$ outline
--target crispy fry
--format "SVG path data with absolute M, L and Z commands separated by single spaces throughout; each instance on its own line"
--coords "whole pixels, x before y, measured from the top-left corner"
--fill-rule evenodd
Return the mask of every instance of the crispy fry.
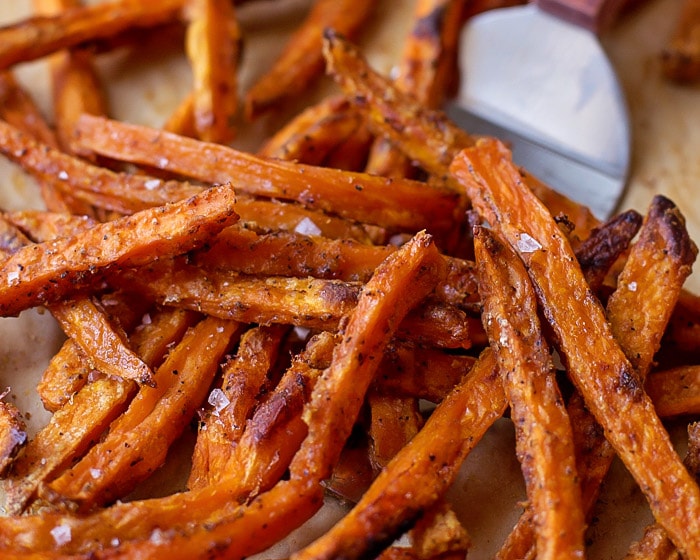
M 370 444 L 370 458 L 376 472 L 380 472 L 399 451 L 422 427 L 423 421 L 419 409 L 417 399 L 404 397 L 395 397 L 376 392 L 370 392 L 367 399 L 370 412 L 370 424 L 369 428 Z
M 82 349 L 91 368 L 99 369 L 107 374 L 148 384 L 153 383 L 151 370 L 130 348 L 124 332 L 112 325 L 97 302 L 87 297 L 79 297 L 78 299 L 66 300 L 51 305 L 49 309 L 67 336 Z M 3 219 L 0 219 L 3 243 L 0 247 L 0 252 L 12 254 L 29 245 L 30 241 L 16 229 L 14 235 L 10 230 L 15 228 Z
M 18 408 L 12 404 L 1 400 L 0 405 L 0 475 L 4 476 L 8 469 L 13 464 L 14 458 L 27 441 L 26 426 Z
M 523 473 L 535 524 L 537 553 L 540 558 L 577 558 L 583 555 L 584 518 L 574 456 L 571 426 L 556 381 L 549 351 L 537 318 L 536 296 L 524 266 L 516 254 L 506 243 L 484 228 L 476 228 L 474 238 L 483 306 L 482 320 L 503 376 L 503 383 L 510 402 L 511 416 L 516 428 L 516 449 Z
M 270 157 L 316 165 L 321 165 L 329 154 L 359 129 L 363 122 L 360 114 L 352 106 L 349 100 L 344 96 L 335 95 L 326 98 L 317 104 L 300 113 L 265 142 L 258 154 L 263 157 Z
M 419 0 L 414 7 L 413 25 L 404 42 L 403 52 L 399 64 L 395 83 L 398 88 L 413 95 L 419 102 L 432 109 L 438 109 L 446 97 L 455 75 L 457 43 L 461 23 L 459 14 L 462 7 L 461 3 L 451 0 Z M 408 159 L 394 150 L 388 141 L 382 138 L 373 144 L 367 167 L 368 172 L 389 176 L 411 176 L 405 174 L 410 168 Z
M 611 267 L 627 248 L 641 226 L 643 217 L 633 209 L 614 216 L 605 223 L 593 229 L 590 234 L 575 250 L 576 255 L 587 282 L 595 293 L 600 288 Z
M 65 300 L 49 308 L 63 330 L 85 353 L 90 367 L 99 370 L 108 375 L 134 380 L 141 384 L 153 384 L 153 374 L 148 365 L 144 363 L 130 347 L 124 332 L 112 325 L 97 302 L 88 298 L 82 298 L 75 300 Z
M 422 429 L 377 478 L 353 510 L 323 536 L 300 552 L 291 556 L 295 560 L 306 558 L 330 558 L 342 552 L 343 556 L 349 558 L 359 558 L 371 547 L 374 551 L 381 543 L 389 544 L 407 524 L 416 519 L 425 507 L 436 502 L 447 489 L 463 460 L 490 425 L 505 412 L 506 400 L 498 375 L 496 361 L 488 349 L 461 382 L 435 410 Z
M 505 147 L 495 140 L 480 140 L 475 148 L 462 151 L 451 167 L 452 173 L 465 186 L 473 203 L 487 220 L 501 230 L 515 248 L 521 243 L 520 255 L 526 263 L 548 321 L 556 335 L 570 375 L 591 411 L 605 430 L 607 437 L 647 497 L 656 519 L 664 526 L 680 549 L 691 555 L 700 554 L 695 537 L 700 529 L 697 525 L 700 518 L 700 491 L 681 463 L 636 374 L 613 337 L 598 300 L 592 297 L 567 241 L 547 211 L 525 186 Z M 537 245 L 534 251 L 526 252 L 533 244 Z M 579 341 L 585 332 L 585 343 Z
M 55 189 L 80 198 L 80 191 L 94 192 L 111 196 L 110 200 L 120 200 L 135 190 L 136 194 L 125 204 L 112 203 L 107 209 L 128 213 L 158 205 L 185 199 L 202 191 L 202 187 L 179 181 L 167 181 L 143 175 L 129 175 L 125 173 L 118 173 L 93 165 L 34 141 L 19 130 L 0 122 L 0 152 L 11 160 L 17 163 L 38 179 L 50 185 Z M 129 184 L 129 188 L 125 190 L 124 183 Z
M 323 69 L 322 42 L 323 29 L 332 28 L 345 35 L 354 36 L 370 14 L 373 7 L 372 0 L 315 0 L 308 15 L 289 40 L 279 58 L 270 70 L 263 75 L 245 95 L 245 112 L 248 119 L 252 120 L 284 101 L 304 91 L 312 80 L 322 74 Z
M 10 512 L 18 513 L 25 509 L 29 502 L 36 497 L 36 492 L 41 484 L 56 476 L 74 460 L 87 450 L 88 446 L 98 440 L 105 429 L 118 415 L 122 413 L 137 390 L 137 385 L 127 380 L 104 377 L 96 377 L 57 407 L 49 422 L 28 444 L 24 454 L 13 465 L 12 476 L 3 482 L 7 501 L 4 507 Z M 149 323 L 136 332 L 132 339 L 139 355 L 151 368 L 160 365 L 166 350 L 166 346 L 179 340 L 193 320 L 193 316 L 185 312 L 176 310 L 160 313 Z
M 386 136 L 413 161 L 417 162 L 427 171 L 437 177 L 448 177 L 448 167 L 460 149 L 473 145 L 474 138 L 451 122 L 444 113 L 429 109 L 398 89 L 387 79 L 371 69 L 354 46 L 333 32 L 326 31 L 324 49 L 328 70 L 348 95 L 352 95 L 356 103 L 367 115 L 368 125 L 380 136 Z M 547 205 L 554 215 L 564 215 L 574 224 L 581 237 L 585 238 L 590 230 L 599 224 L 588 208 L 574 202 L 553 190 L 525 171 L 521 170 L 528 185 Z M 452 186 L 461 193 L 461 189 Z
M 615 291 L 608 304 L 608 318 L 613 332 L 620 333 L 619 342 L 623 351 L 633 365 L 640 379 L 644 378 L 651 364 L 651 359 L 667 324 L 667 320 L 694 254 L 694 249 L 675 207 L 663 198 L 653 201 L 638 242 L 632 248 L 620 278 L 619 289 Z M 584 510 L 590 515 L 599 494 L 599 490 L 614 457 L 614 451 L 604 436 L 602 429 L 591 415 L 577 392 L 570 399 L 567 409 L 572 420 L 573 434 L 577 452 L 577 465 L 581 482 Z M 534 545 L 530 523 L 532 512 L 527 509 L 499 552 L 499 560 L 534 554 Z M 645 288 L 629 290 L 628 282 L 633 281 L 639 286 L 654 286 L 667 273 L 669 277 L 668 299 L 659 300 L 658 296 L 650 297 Z M 579 256 L 589 243 L 588 239 L 576 250 L 586 278 L 591 278 L 588 267 L 598 268 L 598 264 Z M 604 229 L 593 230 L 590 240 L 599 237 Z
M 5 68 L 16 63 L 34 60 L 60 50 L 73 47 L 90 40 L 111 37 L 127 29 L 146 28 L 175 20 L 179 15 L 184 0 L 161 0 L 157 2 L 143 3 L 124 1 L 112 1 L 69 10 L 52 17 L 35 17 L 0 29 L 0 68 Z
M 607 305 L 607 311 L 611 321 L 613 335 L 624 349 L 635 369 L 643 378 L 651 367 L 654 356 L 659 348 L 662 336 L 685 281 L 692 269 L 698 250 L 685 229 L 685 220 L 679 209 L 668 199 L 659 195 L 654 197 L 647 214 L 640 238 L 633 248 L 618 279 L 618 288 L 611 296 Z M 643 303 L 643 308 L 647 313 L 629 313 L 629 307 Z M 658 283 L 663 283 L 664 290 L 657 290 Z
M 458 197 L 445 189 L 431 188 L 418 182 L 393 180 L 362 174 L 259 158 L 221 145 L 205 143 L 149 128 L 84 115 L 78 126 L 78 141 L 81 147 L 113 158 L 149 165 L 211 183 L 235 182 L 234 186 L 241 191 L 252 195 L 298 201 L 310 208 L 316 208 L 348 218 L 379 225 L 392 229 L 415 231 L 426 228 L 439 233 L 454 225 L 454 214 L 458 209 Z
M 676 549 L 663 528 L 658 524 L 651 524 L 645 530 L 643 537 L 631 546 L 624 560 L 641 560 L 645 559 L 664 560 L 679 560 L 683 557 Z M 700 425 L 696 422 L 688 425 L 688 449 L 684 462 L 689 471 L 696 479 L 700 478 Z
M 223 478 L 236 480 L 240 489 L 239 494 L 243 498 L 255 493 L 268 490 L 283 476 L 291 461 L 308 432 L 307 425 L 300 419 L 305 405 L 309 399 L 319 377 L 330 364 L 334 347 L 338 340 L 336 335 L 324 332 L 311 339 L 303 352 L 297 355 L 270 396 L 262 401 L 247 424 L 243 434 L 222 471 L 229 475 Z
M 80 461 L 59 477 L 43 487 L 39 495 L 53 502 L 72 502 L 85 511 L 99 504 L 103 505 L 125 495 L 164 461 L 168 448 L 189 422 L 207 394 L 222 357 L 239 327 L 237 323 L 207 317 L 189 331 L 156 372 L 156 388 L 142 388 L 132 401 L 127 412 L 111 425 L 106 439 L 92 447 Z
M 37 391 L 46 409 L 55 412 L 71 399 L 76 392 L 87 383 L 94 372 L 91 361 L 86 353 L 75 341 L 69 338 L 64 343 L 57 353 L 52 357 L 41 378 L 37 385 Z M 147 312 L 151 302 L 137 301 L 122 294 L 109 294 L 100 299 L 100 306 L 106 311 L 108 322 L 120 331 L 131 332 L 138 324 L 142 320 L 143 314 Z M 131 344 L 135 342 L 130 338 Z
M 672 34 L 661 54 L 661 69 L 666 78 L 683 83 L 695 82 L 700 76 L 700 43 L 697 38 L 700 30 L 700 2 L 696 0 L 683 0 Z
M 160 303 L 190 309 L 219 317 L 247 323 L 277 323 L 324 330 L 336 330 L 342 317 L 356 305 L 362 288 L 359 282 L 276 276 L 262 277 L 216 271 L 204 271 L 179 260 L 168 262 L 163 260 L 151 266 L 121 271 L 108 280 L 113 284 L 145 295 Z M 465 313 L 456 307 L 439 302 L 428 301 L 408 315 L 400 327 L 400 336 L 409 340 L 420 341 L 447 348 L 467 348 L 471 346 Z
M 653 401 L 658 414 L 663 417 L 691 414 L 696 414 L 700 409 L 700 366 L 694 365 L 686 365 L 652 373 L 648 378 L 645 387 L 647 392 Z
M 84 234 L 23 248 L 5 261 L 0 269 L 0 312 L 4 315 L 12 315 L 33 306 L 54 302 L 79 288 L 81 283 L 93 277 L 97 271 L 113 265 L 131 266 L 145 263 L 159 256 L 185 252 L 210 238 L 219 231 L 236 220 L 237 216 L 233 210 L 234 196 L 231 187 L 223 186 L 210 189 L 195 197 L 177 204 L 148 210 L 116 221 L 98 225 Z
M 234 135 L 232 124 L 238 105 L 238 96 L 237 69 L 240 49 L 241 33 L 233 3 L 227 0 L 189 0 L 187 4 L 188 24 L 185 46 L 193 72 L 194 79 L 192 108 L 194 128 L 199 138 L 206 141 L 223 143 L 232 139 Z
M 3 120 L 23 131 L 44 144 L 55 147 L 59 144 L 53 131 L 30 96 L 17 82 L 12 72 L 3 70 L 0 74 L 0 112 Z
M 86 51 L 82 51 L 75 49 L 54 54 L 51 63 L 52 96 L 56 133 L 62 150 L 69 151 L 74 122 L 81 113 L 107 114 L 107 104 L 106 97 L 93 63 L 92 55 Z M 34 0 L 35 11 L 38 15 L 51 16 L 59 14 L 63 11 L 81 6 L 77 0 Z
M 221 386 L 209 397 L 213 408 L 208 410 L 202 420 L 192 458 L 192 468 L 187 485 L 190 489 L 204 486 L 212 483 L 227 475 L 230 471 L 226 465 L 244 430 L 245 424 L 255 405 L 258 395 L 265 391 L 265 386 L 279 351 L 281 341 L 288 329 L 278 326 L 252 328 L 242 336 L 236 355 L 223 367 Z
M 385 352 L 382 366 L 375 380 L 378 390 L 392 395 L 421 398 L 437 403 L 441 401 L 473 365 L 476 358 L 471 356 L 450 354 L 438 349 L 420 347 L 413 343 L 392 343 Z

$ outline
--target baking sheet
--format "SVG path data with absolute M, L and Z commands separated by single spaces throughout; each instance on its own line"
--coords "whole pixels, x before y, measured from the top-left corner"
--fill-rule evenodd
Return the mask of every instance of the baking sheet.
M 675 201 L 685 213 L 693 239 L 700 239 L 700 206 L 697 201 L 700 161 L 697 156 L 700 138 L 700 90 L 693 86 L 677 86 L 662 80 L 657 57 L 680 10 L 677 0 L 648 0 L 603 40 L 629 99 L 633 138 L 633 162 L 629 186 L 620 207 L 644 211 L 654 195 L 661 192 Z M 499 421 L 470 456 L 451 493 L 456 508 L 473 538 L 472 559 L 491 558 L 519 514 L 524 492 L 518 464 L 515 458 L 512 429 L 508 420 Z M 104 57 L 99 64 L 110 96 L 112 115 L 116 118 L 158 127 L 189 90 L 190 71 L 181 52 L 153 40 L 137 52 Z M 63 339 L 49 314 L 31 310 L 14 319 L 0 319 L 0 388 L 11 387 L 11 397 L 27 415 L 31 431 L 45 424 L 49 416 L 38 404 L 33 388 L 45 364 Z M 616 463 L 591 530 L 590 559 L 619 558 L 651 518 L 644 500 L 621 465 Z M 240 10 L 247 43 L 242 70 L 242 86 L 248 84 L 273 60 L 285 38 L 300 17 L 307 0 L 271 0 Z M 375 17 L 360 39 L 371 62 L 378 70 L 389 72 L 409 24 L 413 0 L 386 0 L 377 2 Z M 15 166 L 0 159 L 0 208 L 40 207 L 36 185 Z M 331 501 L 312 521 L 262 557 L 282 558 L 323 530 L 345 511 L 344 506 Z M 45 63 L 21 64 L 17 75 L 47 114 L 51 117 Z M 285 117 L 279 116 L 261 121 L 238 136 L 237 147 L 251 148 Z M 12 22 L 31 13 L 31 0 L 14 0 L 0 3 L 0 22 Z M 175 467 L 161 471 L 148 491 L 167 492 L 181 473 Z M 694 292 L 700 290 L 700 276 L 696 272 L 687 284 Z

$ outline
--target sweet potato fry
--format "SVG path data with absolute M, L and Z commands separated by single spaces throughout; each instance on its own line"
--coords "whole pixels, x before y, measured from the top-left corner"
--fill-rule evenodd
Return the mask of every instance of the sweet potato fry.
M 700 409 L 700 367 L 696 365 L 686 365 L 651 373 L 646 382 L 645 388 L 654 403 L 657 412 L 661 417 L 665 417 L 689 414 L 696 414 Z
M 653 558 L 655 560 L 681 560 L 682 556 L 674 546 L 663 528 L 658 524 L 651 524 L 645 530 L 643 537 L 631 546 L 624 560 L 640 560 Z M 693 422 L 688 427 L 688 449 L 684 462 L 689 471 L 696 479 L 700 479 L 700 424 Z
M 111 210 L 127 213 L 188 198 L 202 191 L 202 187 L 179 181 L 164 181 L 150 176 L 119 173 L 88 163 L 35 141 L 19 130 L 0 122 L 0 152 L 39 180 L 70 196 L 81 197 L 80 191 L 110 196 L 110 200 L 117 201 L 105 207 Z M 126 197 L 127 203 L 119 203 Z
M 111 37 L 127 29 L 146 28 L 175 20 L 179 16 L 184 0 L 158 0 L 157 2 L 141 3 L 126 1 L 116 1 L 101 3 L 65 11 L 55 16 L 47 17 L 34 17 L 0 29 L 0 68 L 5 68 L 16 63 L 34 60 L 63 49 L 70 48 L 91 40 Z
M 55 147 L 59 144 L 56 136 L 32 98 L 17 82 L 12 71 L 2 71 L 0 75 L 0 114 L 3 120 L 21 130 L 25 131 L 28 135 L 49 146 Z
M 414 96 L 416 100 L 433 109 L 439 108 L 446 97 L 456 69 L 457 40 L 461 26 L 459 14 L 462 8 L 461 3 L 450 0 L 423 0 L 415 3 L 413 25 L 404 41 L 403 52 L 398 65 L 395 83 L 396 87 Z M 380 138 L 373 144 L 367 167 L 368 172 L 389 176 L 407 176 L 406 171 L 410 169 L 408 160 L 394 149 L 386 139 Z
M 661 339 L 685 281 L 692 269 L 698 250 L 685 228 L 685 219 L 673 202 L 657 194 L 650 206 L 639 239 L 632 249 L 618 280 L 618 287 L 608 300 L 607 310 L 614 336 L 624 349 L 634 367 L 644 379 L 661 344 Z M 641 304 L 647 313 L 628 313 L 631 306 Z M 663 282 L 664 290 L 656 289 Z
M 499 141 L 483 139 L 473 148 L 461 152 L 451 167 L 452 173 L 465 187 L 474 205 L 490 223 L 501 230 L 527 265 L 545 315 L 558 340 L 559 349 L 568 366 L 568 372 L 594 416 L 604 428 L 607 437 L 647 497 L 656 519 L 663 525 L 679 548 L 691 555 L 700 555 L 699 546 L 692 535 L 698 535 L 700 514 L 700 490 L 684 468 L 636 374 L 613 337 L 599 302 L 592 296 L 568 243 L 545 208 L 523 184 L 521 175 L 511 161 L 509 151 Z
M 42 497 L 54 502 L 72 502 L 85 512 L 98 504 L 103 505 L 125 495 L 163 463 L 169 446 L 187 425 L 207 394 L 222 357 L 239 328 L 239 324 L 207 317 L 189 331 L 156 372 L 156 388 L 143 388 L 132 401 L 128 410 L 112 425 L 105 439 L 91 448 L 82 459 L 59 477 L 43 487 L 40 493 Z
M 443 112 L 431 110 L 394 86 L 392 82 L 372 69 L 353 45 L 333 32 L 327 31 L 325 35 L 324 52 L 327 64 L 327 70 L 336 80 L 347 95 L 351 95 L 357 105 L 367 116 L 368 124 L 377 135 L 387 137 L 412 160 L 436 177 L 447 177 L 449 164 L 460 149 L 473 145 L 474 138 L 451 122 Z M 583 239 L 598 223 L 587 207 L 574 202 L 553 190 L 525 170 L 521 170 L 528 185 L 555 215 L 564 215 L 572 222 Z M 452 185 L 460 194 L 462 190 Z M 452 184 L 448 179 L 447 186 Z
M 258 154 L 263 157 L 277 158 L 289 161 L 296 161 L 312 165 L 322 165 L 326 157 L 361 127 L 363 121 L 360 114 L 352 106 L 349 100 L 344 96 L 337 95 L 328 97 L 300 113 L 265 142 Z
M 12 464 L 17 454 L 27 441 L 26 426 L 19 410 L 15 405 L 2 401 L 0 404 L 0 475 L 4 476 L 8 469 Z
M 210 394 L 209 400 L 212 407 L 206 411 L 199 429 L 192 459 L 192 467 L 187 485 L 191 489 L 210 484 L 225 476 L 230 472 L 226 465 L 244 430 L 247 420 L 254 408 L 258 395 L 266 390 L 265 386 L 278 355 L 282 339 L 287 330 L 284 326 L 255 327 L 242 335 L 236 354 L 222 367 L 222 378 L 220 386 Z
M 97 271 L 113 265 L 130 266 L 142 264 L 155 258 L 185 252 L 207 240 L 238 218 L 233 209 L 235 197 L 229 185 L 210 189 L 184 202 L 142 211 L 138 214 L 96 226 L 84 234 L 23 248 L 3 263 L 0 269 L 0 314 L 13 315 L 27 308 L 57 301 L 80 288 L 80 283 L 94 277 Z
M 190 0 L 187 4 L 188 24 L 185 44 L 187 53 L 193 72 L 193 121 L 197 137 L 205 141 L 225 143 L 233 138 L 234 132 L 232 125 L 238 105 L 238 85 L 237 80 L 241 33 L 233 3 L 226 0 Z
M 52 98 L 56 133 L 63 151 L 69 151 L 74 122 L 81 113 L 107 114 L 107 103 L 105 94 L 94 66 L 92 54 L 86 51 L 74 49 L 55 53 L 50 62 Z M 34 0 L 35 14 L 45 16 L 51 16 L 59 14 L 63 11 L 80 6 L 80 2 L 73 0 Z
M 54 412 L 60 408 L 89 381 L 94 372 L 91 362 L 85 350 L 78 345 L 73 339 L 68 338 L 54 356 L 50 360 L 37 385 L 37 392 L 47 410 Z M 137 326 L 149 309 L 150 302 L 127 297 L 123 294 L 107 294 L 100 299 L 100 305 L 106 312 L 108 322 L 121 332 L 131 332 Z M 130 337 L 131 346 L 137 343 Z
M 359 558 L 371 548 L 376 551 L 380 543 L 388 544 L 410 523 L 420 516 L 423 509 L 436 502 L 447 489 L 463 460 L 490 425 L 505 412 L 506 399 L 493 354 L 487 349 L 461 382 L 434 411 L 423 428 L 378 477 L 353 510 L 322 537 L 292 557 L 296 560 L 304 558 L 331 558 L 341 553 L 346 558 Z
M 87 297 L 80 297 L 76 299 L 60 301 L 49 306 L 49 309 L 67 336 L 82 349 L 90 367 L 100 369 L 103 373 L 148 384 L 152 382 L 152 371 L 130 348 L 124 332 L 113 326 L 97 302 Z M 11 255 L 32 243 L 25 236 L 4 219 L 0 217 L 0 253 Z
M 153 374 L 148 365 L 143 362 L 131 348 L 124 332 L 112 325 L 97 302 L 86 297 L 72 300 L 66 300 L 50 306 L 50 311 L 63 330 L 85 353 L 90 368 L 99 370 L 108 375 L 134 380 L 141 384 L 153 384 Z
M 595 293 L 600 288 L 611 267 L 629 246 L 641 226 L 643 217 L 633 209 L 614 216 L 608 221 L 593 229 L 588 237 L 575 248 L 576 255 L 587 282 Z
M 350 238 L 366 244 L 382 244 L 386 242 L 386 233 L 384 229 L 330 215 L 319 210 L 310 209 L 294 203 L 285 203 L 277 200 L 259 199 L 243 196 L 239 196 L 236 208 L 241 217 L 241 221 L 254 227 L 270 232 L 275 231 L 316 232 L 328 238 L 337 239 Z
M 238 444 L 234 447 L 227 463 L 221 471 L 228 475 L 219 479 L 237 481 L 239 499 L 244 499 L 258 492 L 270 489 L 284 474 L 308 431 L 307 426 L 300 417 L 319 377 L 330 364 L 334 347 L 338 340 L 336 336 L 325 331 L 310 340 L 303 352 L 296 356 L 272 393 L 259 404 L 247 425 Z
M 483 305 L 482 320 L 501 371 L 506 394 L 510 402 L 511 416 L 516 428 L 516 450 L 524 476 L 528 496 L 534 515 L 537 553 L 544 558 L 577 558 L 583 555 L 584 518 L 574 456 L 571 427 L 555 377 L 548 346 L 543 336 L 537 315 L 536 296 L 524 266 L 515 252 L 502 240 L 484 228 L 477 227 L 473 233 Z
M 253 86 L 245 95 L 245 112 L 249 121 L 283 102 L 304 91 L 312 80 L 321 75 L 323 70 L 322 35 L 324 29 L 333 28 L 344 35 L 351 36 L 355 35 L 369 16 L 374 4 L 369 0 L 315 0 L 306 18 L 291 37 L 277 61 Z
M 681 287 L 694 253 L 694 249 L 676 208 L 666 199 L 653 200 L 638 241 L 631 250 L 620 278 L 619 286 L 608 302 L 608 318 L 613 332 L 620 333 L 618 340 L 624 353 L 635 367 L 636 374 L 643 380 L 651 364 L 651 360 Z M 579 394 L 574 394 L 570 399 L 567 409 L 572 420 L 573 434 L 577 452 L 577 465 L 581 482 L 584 510 L 590 514 L 598 496 L 600 487 L 609 469 L 614 456 L 613 450 L 604 436 L 602 428 L 595 422 Z M 533 554 L 534 544 L 530 528 L 532 512 L 528 510 L 521 518 L 499 553 L 499 560 L 523 557 L 526 553 Z M 646 287 L 656 285 L 667 273 L 669 278 L 667 298 L 661 299 L 657 296 L 651 297 L 645 288 L 630 290 L 627 283 L 633 281 Z M 577 254 L 586 278 L 591 278 L 588 267 L 598 268 L 598 264 L 579 256 L 580 251 L 586 252 L 591 239 L 599 238 L 604 228 L 593 230 L 591 237 L 577 248 Z
M 92 375 L 94 379 L 78 390 L 56 409 L 48 424 L 37 433 L 28 444 L 24 454 L 14 463 L 11 476 L 3 482 L 7 500 L 5 507 L 8 512 L 20 513 L 35 497 L 39 486 L 58 474 L 86 451 L 88 446 L 98 440 L 108 425 L 125 410 L 138 388 L 132 381 Z M 160 313 L 137 331 L 131 339 L 139 355 L 151 367 L 159 366 L 166 351 L 166 346 L 178 342 L 188 326 L 193 323 L 193 315 L 179 310 Z
M 378 390 L 391 395 L 421 398 L 436 403 L 440 402 L 473 366 L 475 358 L 471 356 L 450 354 L 438 349 L 421 347 L 411 343 L 399 343 L 393 342 L 385 351 L 381 368 L 375 379 L 375 384 Z
M 700 77 L 700 43 L 697 38 L 700 30 L 700 2 L 696 0 L 683 0 L 673 31 L 661 53 L 661 69 L 665 77 L 671 80 L 683 83 L 692 83 Z
M 369 407 L 370 421 L 368 432 L 370 439 L 370 459 L 376 472 L 381 471 L 406 443 L 412 439 L 422 426 L 423 420 L 419 410 L 417 399 L 413 398 L 389 396 L 372 390 L 368 395 L 367 402 Z
M 113 158 L 152 166 L 210 183 L 235 182 L 234 186 L 241 192 L 263 197 L 297 201 L 308 207 L 320 209 L 340 216 L 389 228 L 413 232 L 426 228 L 436 232 L 444 232 L 447 227 L 454 227 L 454 214 L 458 209 L 459 200 L 456 194 L 445 189 L 431 188 L 419 182 L 394 180 L 363 174 L 260 158 L 222 145 L 200 142 L 161 131 L 85 115 L 80 120 L 77 132 L 77 141 L 82 148 Z

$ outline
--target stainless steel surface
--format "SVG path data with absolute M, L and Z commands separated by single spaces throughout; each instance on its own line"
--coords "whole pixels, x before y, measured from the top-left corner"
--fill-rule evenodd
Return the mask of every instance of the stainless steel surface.
M 456 104 L 469 114 L 464 116 L 453 108 L 449 112 L 469 133 L 492 134 L 512 143 L 515 160 L 554 188 L 576 200 L 588 205 L 600 219 L 611 215 L 621 197 L 628 177 L 630 154 L 630 130 L 625 98 L 613 68 L 594 34 L 551 16 L 530 5 L 489 11 L 474 18 L 464 28 L 460 48 L 461 85 Z

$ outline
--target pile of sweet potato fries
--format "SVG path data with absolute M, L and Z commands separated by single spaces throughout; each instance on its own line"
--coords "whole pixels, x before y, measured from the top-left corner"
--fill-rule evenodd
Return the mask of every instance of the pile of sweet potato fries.
M 0 212 L 0 316 L 12 317 L 32 308 L 46 308 L 67 336 L 35 389 L 51 419 L 31 438 L 10 398 L 0 406 L 0 462 L 5 515 L 0 518 L 0 558 L 243 558 L 264 551 L 311 518 L 331 494 L 353 505 L 329 531 L 291 555 L 294 560 L 327 558 L 449 559 L 467 556 L 471 540 L 447 495 L 467 455 L 499 418 L 512 420 L 527 496 L 520 519 L 498 553 L 498 558 L 581 558 L 586 554 L 586 531 L 612 460 L 619 457 L 649 502 L 656 522 L 630 550 L 627 558 L 700 558 L 700 426 L 700 299 L 683 288 L 697 254 L 679 207 L 658 195 L 644 214 L 628 209 L 603 222 L 514 164 L 508 147 L 494 138 L 477 138 L 453 125 L 440 110 L 455 84 L 457 39 L 463 22 L 475 13 L 518 0 L 419 0 L 393 77 L 370 66 L 357 38 L 373 12 L 372 0 L 315 0 L 274 66 L 244 92 L 237 76 L 246 34 L 232 0 L 114 0 L 82 6 L 75 0 L 34 0 L 36 16 L 0 29 L 0 153 L 35 179 L 46 209 Z M 111 119 L 97 64 L 104 53 L 139 48 L 144 37 L 160 33 L 176 40 L 192 66 L 191 92 L 160 129 Z M 253 153 L 231 147 L 254 121 L 297 102 L 324 72 L 335 80 L 331 93 L 293 115 Z M 192 429 L 196 434 L 185 488 L 165 496 L 132 500 L 132 492 L 165 464 L 173 447 Z M 49 122 L 14 76 L 14 65 L 50 56 L 53 114 Z M 688 421 L 687 452 L 673 447 L 665 421 Z

